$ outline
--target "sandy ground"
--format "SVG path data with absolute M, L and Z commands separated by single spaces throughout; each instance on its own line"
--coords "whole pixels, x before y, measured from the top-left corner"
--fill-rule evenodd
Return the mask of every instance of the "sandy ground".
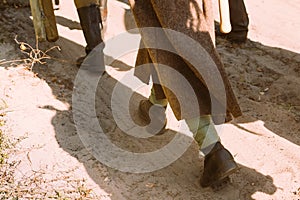
M 203 158 L 199 156 L 195 143 L 177 160 L 169 166 L 154 172 L 139 174 L 124 173 L 101 164 L 86 150 L 77 133 L 72 114 L 72 94 L 73 84 L 77 71 L 73 61 L 84 52 L 85 42 L 79 25 L 75 7 L 72 1 L 61 1 L 60 9 L 56 11 L 60 39 L 54 43 L 43 43 L 38 47 L 42 50 L 46 50 L 52 46 L 57 45 L 61 47 L 61 51 L 54 50 L 50 53 L 53 58 L 43 65 L 35 65 L 32 71 L 25 70 L 24 65 L 15 61 L 15 65 L 4 64 L 0 65 L 0 102 L 1 120 L 5 120 L 5 125 L 0 128 L 11 141 L 15 141 L 7 162 L 11 164 L 9 168 L 13 175 L 15 181 L 5 182 L 1 181 L 0 197 L 17 197 L 27 199 L 61 198 L 80 199 L 216 199 L 232 200 L 237 199 L 279 199 L 296 200 L 300 199 L 300 87 L 300 45 L 299 40 L 300 24 L 298 23 L 300 7 L 300 0 L 281 1 L 277 0 L 251 1 L 246 0 L 246 4 L 250 19 L 249 39 L 245 45 L 233 45 L 223 39 L 217 38 L 217 49 L 223 61 L 244 115 L 233 122 L 218 127 L 224 145 L 231 151 L 240 167 L 238 171 L 230 177 L 230 183 L 220 190 L 204 189 L 200 187 L 199 181 L 203 168 Z M 29 7 L 9 6 L 0 8 L 0 60 L 12 60 L 26 58 L 20 51 L 14 40 L 16 34 L 19 40 L 35 46 L 34 34 Z M 105 92 L 99 94 L 96 104 L 102 125 L 110 132 L 110 138 L 120 145 L 127 144 L 126 138 L 116 126 L 113 121 L 110 110 L 110 99 L 115 86 L 122 76 L 131 70 L 135 60 L 135 52 L 117 59 L 121 60 L 107 67 L 107 73 L 98 87 Z M 135 26 L 128 5 L 121 1 L 111 0 L 108 6 L 109 11 L 105 36 L 107 40 Z M 152 140 L 160 145 L 168 140 L 171 133 Z M 139 143 L 143 151 L 156 147 L 148 144 Z

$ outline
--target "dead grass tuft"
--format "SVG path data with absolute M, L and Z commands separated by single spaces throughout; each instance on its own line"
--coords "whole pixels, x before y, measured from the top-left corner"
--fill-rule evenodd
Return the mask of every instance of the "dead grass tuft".
M 0 61 L 0 65 L 10 63 L 15 64 L 18 62 L 22 62 L 26 65 L 24 66 L 30 70 L 32 70 L 35 64 L 46 64 L 45 60 L 49 59 L 53 59 L 48 53 L 53 50 L 56 49 L 60 51 L 61 50 L 59 46 L 54 46 L 44 51 L 39 49 L 39 44 L 37 39 L 36 43 L 36 47 L 34 48 L 29 44 L 25 42 L 21 42 L 17 40 L 17 35 L 14 40 L 18 44 L 21 51 L 23 53 L 28 57 L 24 59 L 23 59 L 7 61 L 3 60 Z

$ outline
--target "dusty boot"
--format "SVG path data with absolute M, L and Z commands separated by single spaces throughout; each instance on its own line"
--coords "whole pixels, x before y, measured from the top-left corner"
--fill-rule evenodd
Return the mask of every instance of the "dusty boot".
M 226 179 L 229 175 L 235 172 L 238 168 L 238 166 L 234 160 L 234 159 L 230 152 L 226 149 L 223 146 L 220 142 L 217 142 L 208 154 L 206 154 L 204 162 L 204 171 L 200 181 L 201 186 L 204 187 L 209 187 L 219 183 Z M 208 150 L 211 147 L 207 147 Z
M 149 101 L 151 100 L 141 100 L 139 106 L 138 114 L 140 118 L 144 122 L 143 125 L 146 125 L 144 126 L 151 124 L 148 128 L 150 133 L 153 132 L 154 129 L 156 133 L 153 134 L 159 135 L 164 133 L 165 132 L 166 122 L 167 124 L 166 116 L 164 111 L 166 108 L 166 106 L 162 106 L 158 104 L 154 104 Z M 149 116 L 151 115 L 153 114 L 153 118 L 152 116 L 153 122 L 151 123 L 151 117 Z M 151 114 L 150 108 L 154 109 L 153 110 L 153 113 L 152 113 Z M 164 110 L 161 109 L 163 108 Z M 159 128 L 160 130 L 157 129 Z
M 80 22 L 84 35 L 87 45 L 85 49 L 87 55 L 98 45 L 103 42 L 102 38 L 101 33 L 102 22 L 99 7 L 96 5 L 92 5 L 87 7 L 82 7 L 77 9 L 80 21 Z M 86 56 L 77 59 L 76 66 L 80 67 Z
M 215 31 L 217 37 L 220 37 L 225 39 L 232 43 L 241 44 L 246 42 L 247 41 L 247 37 L 248 31 L 232 31 L 228 33 L 222 33 L 220 30 L 219 26 L 216 26 Z

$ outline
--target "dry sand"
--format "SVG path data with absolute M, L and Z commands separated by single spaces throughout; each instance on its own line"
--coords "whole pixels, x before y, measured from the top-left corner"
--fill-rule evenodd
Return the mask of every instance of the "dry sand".
M 233 45 L 225 40 L 217 38 L 217 49 L 221 56 L 244 115 L 233 122 L 217 127 L 220 131 L 223 143 L 232 153 L 241 168 L 231 176 L 230 184 L 218 191 L 200 188 L 199 181 L 203 168 L 203 158 L 198 156 L 197 148 L 194 143 L 182 157 L 169 166 L 154 172 L 142 174 L 124 173 L 101 164 L 87 151 L 77 134 L 71 110 L 73 82 L 77 72 L 74 62 L 77 57 L 84 54 L 84 39 L 78 23 L 78 19 L 73 1 L 61 1 L 60 9 L 56 12 L 60 37 L 56 43 L 40 43 L 40 49 L 45 50 L 52 46 L 57 45 L 61 47 L 61 51 L 52 50 L 51 55 L 54 59 L 47 60 L 47 64 L 34 66 L 32 72 L 24 69 L 22 64 L 0 66 L 0 107 L 6 124 L 0 128 L 11 141 L 17 141 L 9 155 L 8 163 L 19 162 L 10 165 L 14 179 L 13 183 L 1 182 L 0 196 L 9 196 L 13 194 L 21 199 L 54 198 L 87 199 L 204 199 L 244 200 L 251 199 L 277 199 L 296 200 L 300 199 L 300 89 L 300 45 L 299 0 L 269 0 L 245 1 L 250 20 L 249 40 L 243 45 Z M 35 46 L 34 34 L 29 7 L 8 7 L 0 9 L 0 59 L 11 60 L 25 58 L 14 41 L 15 34 L 19 39 Z M 100 96 L 101 101 L 96 102 L 100 113 L 103 117 L 102 123 L 106 130 L 115 130 L 111 136 L 118 143 L 126 142 L 126 136 L 122 137 L 112 121 L 109 106 L 111 94 L 117 80 L 130 70 L 135 60 L 135 53 L 119 58 L 123 63 L 117 62 L 107 68 L 109 73 L 104 76 L 105 81 L 99 85 L 105 91 Z M 111 38 L 126 30 L 134 27 L 128 5 L 120 1 L 110 0 L 108 6 L 109 12 L 105 35 L 106 39 Z M 161 136 L 159 143 L 168 140 L 167 136 Z

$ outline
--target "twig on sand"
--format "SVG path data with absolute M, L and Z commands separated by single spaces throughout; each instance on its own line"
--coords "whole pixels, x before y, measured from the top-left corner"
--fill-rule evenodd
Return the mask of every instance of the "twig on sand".
M 26 54 L 28 57 L 24 59 L 14 60 L 9 61 L 1 60 L 0 63 L 1 64 L 13 63 L 18 62 L 25 62 L 25 63 L 28 67 L 29 70 L 33 70 L 32 69 L 36 63 L 43 64 L 47 63 L 43 60 L 48 59 L 52 59 L 52 57 L 48 55 L 48 51 L 49 52 L 55 49 L 56 49 L 60 51 L 61 50 L 59 46 L 54 46 L 45 51 L 40 50 L 38 46 L 38 40 L 36 43 L 36 48 L 33 48 L 32 46 L 25 42 L 19 42 L 17 39 L 17 35 L 14 40 L 18 44 L 20 48 L 22 53 Z

